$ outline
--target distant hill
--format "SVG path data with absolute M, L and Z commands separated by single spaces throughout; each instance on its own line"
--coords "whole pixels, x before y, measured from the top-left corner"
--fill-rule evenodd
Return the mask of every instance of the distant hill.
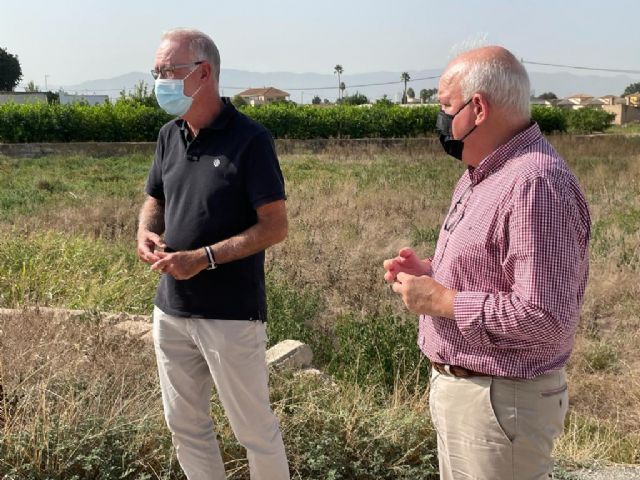
M 309 103 L 314 95 L 333 100 L 337 97 L 337 76 L 332 74 L 277 72 L 254 72 L 232 69 L 223 69 L 221 73 L 221 89 L 224 96 L 232 96 L 247 88 L 274 86 L 289 92 L 293 101 Z M 550 73 L 531 71 L 530 75 L 532 87 L 536 94 L 551 91 L 560 97 L 564 97 L 577 93 L 587 93 L 596 96 L 611 94 L 620 95 L 628 84 L 640 80 L 626 75 L 607 76 L 591 75 L 578 75 L 565 72 Z M 359 74 L 344 74 L 341 79 L 347 85 L 346 94 L 362 93 L 371 99 L 377 99 L 386 94 L 390 99 L 398 99 L 403 87 L 399 80 L 401 72 L 371 72 Z M 153 80 L 149 73 L 133 72 L 107 79 L 90 80 L 79 84 L 61 86 L 66 92 L 106 94 L 116 98 L 121 90 L 130 90 L 141 80 L 152 86 Z M 412 80 L 409 84 L 417 94 L 423 88 L 437 88 L 437 79 L 416 80 L 439 75 L 440 70 L 409 71 Z M 398 82 L 386 85 L 364 86 L 357 85 L 386 83 Z

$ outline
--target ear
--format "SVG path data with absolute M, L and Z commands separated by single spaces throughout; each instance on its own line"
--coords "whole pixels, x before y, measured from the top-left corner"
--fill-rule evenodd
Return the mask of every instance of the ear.
M 210 78 L 213 72 L 211 66 L 208 62 L 204 62 L 201 66 L 202 66 L 201 71 L 201 80 L 204 80 Z
M 481 93 L 475 93 L 472 98 L 472 102 L 474 113 L 476 117 L 475 124 L 480 125 L 486 121 L 489 111 L 489 105 L 485 96 Z

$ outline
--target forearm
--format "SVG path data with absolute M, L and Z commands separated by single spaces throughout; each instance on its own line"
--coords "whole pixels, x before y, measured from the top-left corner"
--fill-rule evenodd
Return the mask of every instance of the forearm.
M 161 235 L 164 231 L 165 227 L 164 222 L 164 203 L 161 201 L 152 197 L 148 196 L 142 207 L 139 215 L 138 230 L 138 235 L 140 232 L 147 231 Z
M 239 234 L 211 245 L 215 258 L 216 263 L 221 264 L 232 262 L 255 254 L 282 241 L 286 237 L 287 231 L 286 220 L 275 225 L 259 222 Z

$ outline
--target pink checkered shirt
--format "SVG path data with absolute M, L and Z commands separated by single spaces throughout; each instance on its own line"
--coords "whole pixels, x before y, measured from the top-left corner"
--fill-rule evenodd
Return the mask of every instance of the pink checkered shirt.
M 498 376 L 532 378 L 563 366 L 570 356 L 588 275 L 588 244 L 590 233 L 590 217 L 585 198 L 575 177 L 560 156 L 543 137 L 537 125 L 533 124 L 484 159 L 477 168 L 468 168 L 456 185 L 449 213 L 440 232 L 433 260 L 434 278 L 445 286 L 458 291 L 454 301 L 455 321 L 440 317 L 420 316 L 418 344 L 424 354 L 432 361 L 465 367 L 472 370 Z

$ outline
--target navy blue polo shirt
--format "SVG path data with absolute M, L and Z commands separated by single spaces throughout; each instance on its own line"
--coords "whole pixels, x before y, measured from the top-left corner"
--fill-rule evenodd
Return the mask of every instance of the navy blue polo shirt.
M 151 196 L 164 202 L 165 240 L 168 252 L 198 249 L 233 236 L 253 226 L 257 221 L 256 209 L 262 205 L 285 198 L 284 181 L 275 151 L 273 139 L 266 129 L 240 112 L 225 98 L 223 109 L 211 125 L 200 130 L 196 138 L 191 139 L 185 120 L 178 119 L 165 124 L 160 130 L 155 156 L 147 179 L 146 192 Z M 166 313 L 178 316 L 204 318 L 267 321 L 263 251 L 239 260 L 220 265 L 214 270 L 205 270 L 188 280 L 177 280 L 166 273 L 161 276 L 154 303 Z

